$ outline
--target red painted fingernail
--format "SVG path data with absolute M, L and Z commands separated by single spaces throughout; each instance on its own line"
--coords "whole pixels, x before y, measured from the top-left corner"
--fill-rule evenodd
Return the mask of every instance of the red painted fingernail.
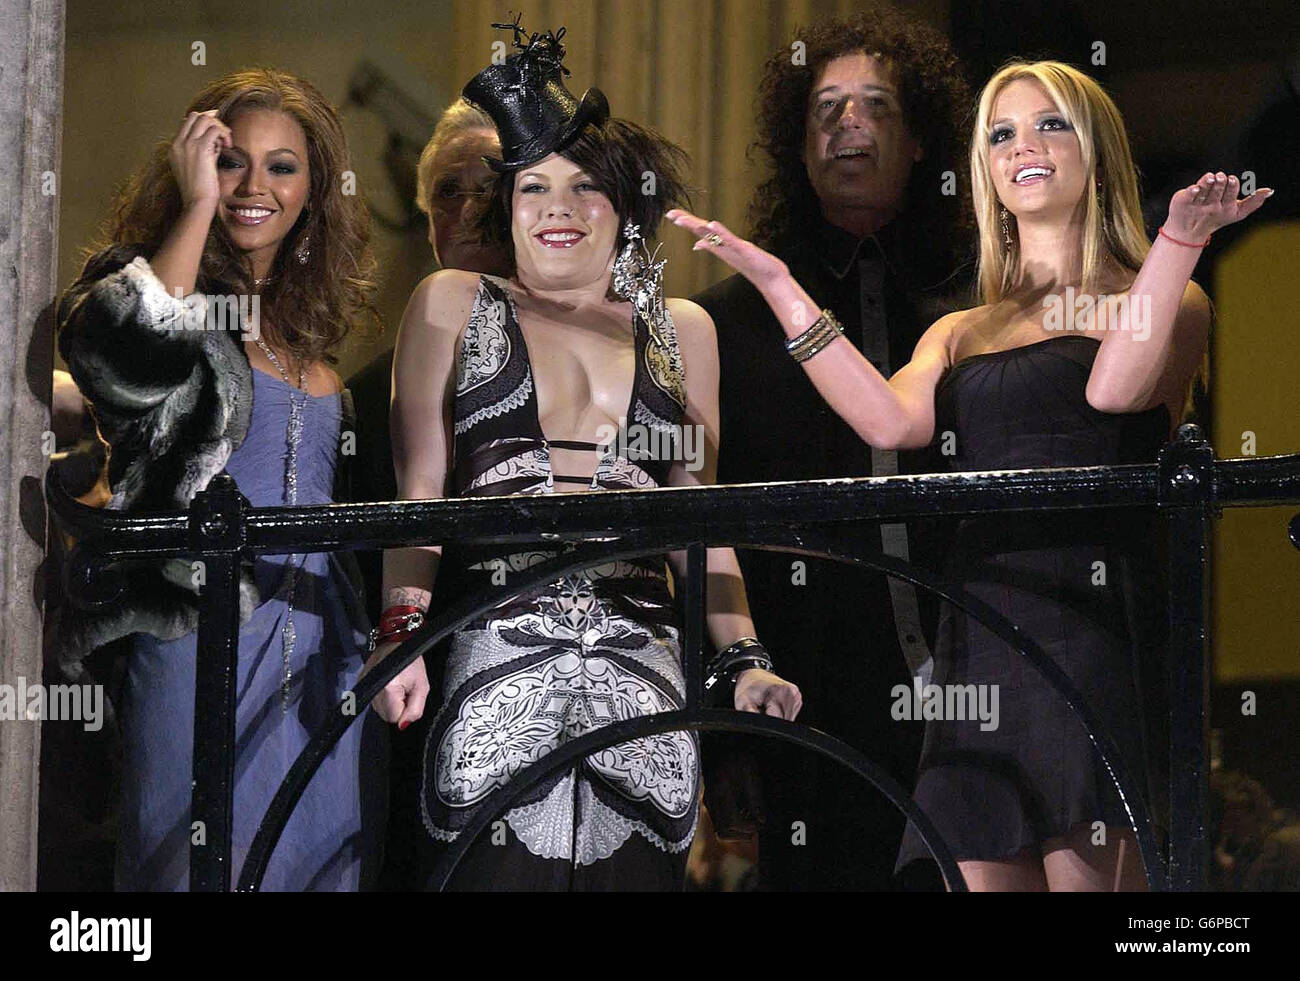
M 398 723 L 398 729 L 404 731 L 410 724 L 410 720 L 404 720 Z

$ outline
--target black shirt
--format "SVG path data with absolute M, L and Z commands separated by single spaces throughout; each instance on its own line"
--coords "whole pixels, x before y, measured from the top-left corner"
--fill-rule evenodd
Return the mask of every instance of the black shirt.
M 849 741 L 910 787 L 919 753 L 921 728 L 892 720 L 891 689 L 911 682 L 904 646 L 914 669 L 926 675 L 938 603 L 901 582 L 892 587 L 881 574 L 825 560 L 780 553 L 737 550 L 758 638 L 768 647 L 778 673 L 800 686 L 805 698 L 800 720 Z M 695 296 L 716 324 L 720 363 L 720 411 L 719 484 L 938 472 L 945 470 L 935 450 L 875 452 L 830 408 L 785 348 L 786 335 L 758 291 L 738 274 Z M 846 337 L 887 377 L 907 362 L 923 332 L 943 314 L 966 305 L 970 266 L 938 271 L 928 256 L 909 258 L 891 226 L 863 240 L 822 220 L 799 246 L 777 252 L 795 278 L 821 308 L 829 308 L 841 322 Z M 768 769 L 763 781 L 769 832 L 762 847 L 765 883 L 774 888 L 883 886 L 890 876 L 903 821 L 875 790 L 845 786 L 843 771 L 788 756 Z M 883 527 L 865 540 L 935 569 L 944 524 L 930 521 Z M 790 819 L 807 821 L 808 847 L 790 847 Z

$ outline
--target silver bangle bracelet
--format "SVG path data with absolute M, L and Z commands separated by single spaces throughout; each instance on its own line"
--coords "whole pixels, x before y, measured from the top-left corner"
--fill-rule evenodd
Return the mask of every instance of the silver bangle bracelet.
M 824 309 L 820 317 L 803 333 L 792 339 L 788 339 L 785 344 L 787 351 L 796 361 L 803 362 L 817 354 L 842 334 L 842 327 L 830 309 Z

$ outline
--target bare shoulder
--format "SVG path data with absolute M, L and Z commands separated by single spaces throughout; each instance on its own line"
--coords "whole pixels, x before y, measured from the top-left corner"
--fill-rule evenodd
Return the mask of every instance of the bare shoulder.
M 703 307 L 689 299 L 673 297 L 666 300 L 665 304 L 675 324 L 680 331 L 711 336 L 715 333 L 715 327 L 711 317 Z
M 978 307 L 955 311 L 940 318 L 926 330 L 917 346 L 917 353 L 930 352 L 942 352 L 946 363 L 951 363 L 954 359 L 953 355 L 960 345 L 962 338 L 986 319 L 992 309 L 991 304 Z
M 709 314 L 699 305 L 687 299 L 679 298 L 668 298 L 665 304 L 675 326 L 679 347 L 687 364 L 698 367 L 706 363 L 717 365 L 718 347 L 715 325 Z
M 433 328 L 459 330 L 464 324 L 470 312 L 481 281 L 478 274 L 456 269 L 446 269 L 437 271 L 426 277 L 415 288 L 408 303 L 406 318 L 409 321 L 422 322 Z

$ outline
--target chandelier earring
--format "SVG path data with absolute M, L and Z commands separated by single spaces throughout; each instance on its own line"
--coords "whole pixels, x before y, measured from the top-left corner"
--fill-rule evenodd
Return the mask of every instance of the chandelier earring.
M 309 232 L 305 232 L 300 243 L 295 251 L 295 256 L 300 264 L 306 265 L 310 257 L 310 236 Z M 310 220 L 310 208 L 304 208 L 304 216 L 307 220 L 304 225 L 308 224 Z

